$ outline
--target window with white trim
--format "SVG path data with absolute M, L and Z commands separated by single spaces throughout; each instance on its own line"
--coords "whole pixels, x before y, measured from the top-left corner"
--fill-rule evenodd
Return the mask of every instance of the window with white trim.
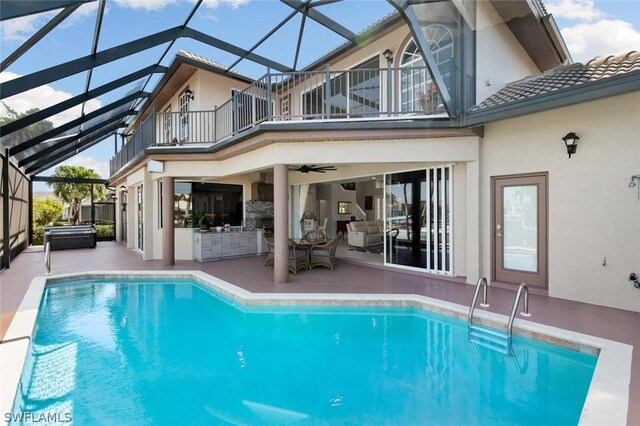
M 414 112 L 424 110 L 423 103 L 420 102 L 421 97 L 432 102 L 435 111 L 440 103 L 439 94 L 430 74 L 427 70 L 424 60 L 415 42 L 411 40 L 405 49 L 401 57 L 400 68 L 400 111 L 405 112 Z M 450 87 L 450 83 L 453 60 L 453 37 L 451 31 L 445 26 L 438 23 L 425 27 L 424 31 L 432 54 L 447 86 Z

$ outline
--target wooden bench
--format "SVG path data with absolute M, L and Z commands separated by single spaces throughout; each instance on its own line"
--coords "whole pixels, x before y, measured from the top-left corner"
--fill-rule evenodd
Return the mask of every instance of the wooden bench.
M 46 227 L 44 230 L 44 243 L 50 242 L 50 250 L 57 250 L 79 248 L 96 248 L 96 228 L 90 225 L 73 225 L 69 226 Z

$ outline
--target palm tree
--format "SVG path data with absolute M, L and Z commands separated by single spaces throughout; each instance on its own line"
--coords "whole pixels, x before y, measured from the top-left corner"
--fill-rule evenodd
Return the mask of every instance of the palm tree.
M 93 194 L 94 200 L 101 201 L 105 200 L 106 190 L 105 185 L 86 184 L 63 182 L 47 182 L 48 187 L 53 187 L 55 195 L 71 205 L 72 209 L 73 222 L 75 226 L 80 223 L 80 207 L 83 200 L 91 196 L 91 189 L 93 186 Z M 101 178 L 94 170 L 79 166 L 62 165 L 56 168 L 52 177 L 83 179 L 99 179 Z
M 43 120 L 16 131 L 8 136 L 3 136 L 2 140 L 4 145 L 9 147 L 13 147 L 21 143 L 31 139 L 53 129 L 53 124 L 47 120 Z M 19 113 L 4 103 L 3 101 L 2 104 L 7 111 L 7 115 L 0 117 L 0 126 L 4 126 L 12 122 L 30 115 L 40 110 L 36 108 L 30 109 L 23 113 Z

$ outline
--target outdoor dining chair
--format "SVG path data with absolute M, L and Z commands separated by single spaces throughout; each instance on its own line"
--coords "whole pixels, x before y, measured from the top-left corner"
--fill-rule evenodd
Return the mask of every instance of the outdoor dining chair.
M 325 243 L 315 244 L 311 246 L 309 255 L 311 268 L 318 266 L 326 267 L 333 271 L 336 263 L 336 258 L 335 253 L 340 240 L 342 238 L 340 235 L 336 235 L 333 239 Z
M 289 250 L 288 265 L 289 271 L 293 272 L 294 275 L 296 275 L 297 271 L 301 269 L 309 269 L 309 246 L 307 245 L 300 244 L 293 240 L 289 238 Z

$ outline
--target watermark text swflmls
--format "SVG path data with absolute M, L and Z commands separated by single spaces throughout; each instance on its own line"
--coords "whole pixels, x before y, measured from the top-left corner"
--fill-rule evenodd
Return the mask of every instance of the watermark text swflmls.
M 26 412 L 14 413 L 4 413 L 4 421 L 7 422 L 32 423 L 37 423 L 41 422 L 45 423 L 49 423 L 53 422 L 58 423 L 69 423 L 72 419 L 71 413 L 47 412 Z

